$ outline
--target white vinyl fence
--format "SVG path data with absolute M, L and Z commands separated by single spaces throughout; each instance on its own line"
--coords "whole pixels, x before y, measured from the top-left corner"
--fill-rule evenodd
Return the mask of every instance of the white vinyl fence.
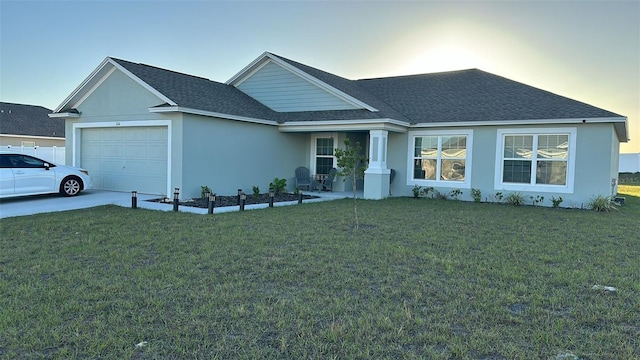
M 65 147 L 38 147 L 40 146 L 31 147 L 15 146 L 8 145 L 0 147 L 0 149 L 6 151 L 11 151 L 25 154 L 34 156 L 53 163 L 61 165 L 65 165 Z
M 629 154 L 620 154 L 619 165 L 619 172 L 629 173 L 633 173 L 640 172 L 640 153 L 633 153 Z

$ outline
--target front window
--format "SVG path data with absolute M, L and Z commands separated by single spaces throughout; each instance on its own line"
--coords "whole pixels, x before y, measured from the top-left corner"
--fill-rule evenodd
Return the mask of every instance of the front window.
M 499 131 L 499 165 L 500 172 L 497 177 L 502 188 L 516 190 L 526 190 L 532 186 L 551 191 L 555 188 L 572 188 L 572 178 L 570 168 L 572 164 L 572 158 L 575 151 L 575 130 L 569 129 L 538 129 L 537 131 L 525 130 L 510 131 L 506 130 Z
M 448 185 L 462 187 L 468 184 L 469 174 L 470 144 L 471 132 L 469 131 L 455 133 L 439 132 L 421 132 L 415 133 L 412 137 L 412 153 L 411 178 L 414 184 L 434 182 L 436 184 L 445 186 Z
M 324 175 L 328 174 L 331 169 L 335 167 L 334 144 L 334 137 L 316 137 L 315 140 L 315 175 Z

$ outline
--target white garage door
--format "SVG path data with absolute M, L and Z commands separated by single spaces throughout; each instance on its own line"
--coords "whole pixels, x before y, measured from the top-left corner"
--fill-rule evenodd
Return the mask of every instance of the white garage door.
M 87 128 L 82 130 L 81 141 L 81 166 L 89 171 L 95 188 L 120 191 L 137 191 L 141 193 L 166 195 L 167 181 L 168 132 L 167 127 L 161 126 L 150 127 Z

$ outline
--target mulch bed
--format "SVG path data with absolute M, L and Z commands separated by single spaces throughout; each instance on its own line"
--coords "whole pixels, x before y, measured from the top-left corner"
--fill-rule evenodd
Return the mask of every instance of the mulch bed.
M 216 196 L 215 207 L 238 206 L 238 196 Z M 208 199 L 197 198 L 180 201 L 180 206 L 185 206 L 201 208 L 208 208 Z M 253 195 L 246 195 L 245 205 L 260 204 L 269 204 L 269 194 L 260 194 L 258 198 L 254 199 Z M 299 198 L 297 194 L 287 193 L 281 193 L 274 196 L 274 203 L 281 202 L 297 201 Z M 173 199 L 163 199 L 149 200 L 155 202 L 159 202 L 173 204 Z M 309 195 L 303 194 L 303 200 L 318 198 L 318 196 Z

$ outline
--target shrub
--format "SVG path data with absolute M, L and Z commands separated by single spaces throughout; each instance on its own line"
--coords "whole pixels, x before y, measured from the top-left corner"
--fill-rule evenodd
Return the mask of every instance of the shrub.
M 426 187 L 422 189 L 422 192 L 425 197 L 426 197 L 430 194 L 428 193 L 432 193 L 434 192 L 434 188 L 432 187 Z
M 617 205 L 613 200 L 611 196 L 599 195 L 594 197 L 589 201 L 588 205 L 589 209 L 594 210 L 600 212 L 608 212 L 612 210 L 618 210 L 614 207 Z
M 443 200 L 447 200 L 448 198 L 448 193 L 446 192 L 441 192 L 435 189 L 434 188 L 433 193 L 435 198 Z
M 535 196 L 530 196 L 531 201 L 533 206 L 537 206 L 535 205 L 540 204 L 544 201 L 544 196 L 537 195 L 534 197 Z
M 282 178 L 282 179 L 275 177 L 273 181 L 269 185 L 269 191 L 274 193 L 275 194 L 279 194 L 285 191 L 286 189 L 287 184 L 286 179 Z
M 472 188 L 471 191 L 471 195 L 475 203 L 476 202 L 481 202 L 481 190 L 476 188 Z
M 495 202 L 499 202 L 498 203 L 502 202 L 503 197 L 503 193 L 501 192 L 496 192 L 496 194 L 494 196 Z
M 202 199 L 206 199 L 207 198 L 209 193 L 211 193 L 211 189 L 207 186 L 205 185 L 206 186 L 201 186 L 201 197 Z
M 258 202 L 260 195 L 260 190 L 258 186 L 253 186 L 252 189 L 253 193 L 252 195 L 255 202 Z
M 458 200 L 458 197 L 462 195 L 462 191 L 459 189 L 454 189 L 450 191 L 449 196 L 455 200 Z
M 505 202 L 510 205 L 516 206 L 520 206 L 524 204 L 524 196 L 519 192 L 515 192 L 510 194 L 505 198 Z
M 560 204 L 561 204 L 563 200 L 561 196 L 560 195 L 557 199 L 554 195 L 553 197 L 552 195 L 551 200 L 553 208 L 558 208 Z
M 417 199 L 421 196 L 422 192 L 422 187 L 418 185 L 414 185 L 413 189 L 412 187 L 413 196 L 416 200 Z

